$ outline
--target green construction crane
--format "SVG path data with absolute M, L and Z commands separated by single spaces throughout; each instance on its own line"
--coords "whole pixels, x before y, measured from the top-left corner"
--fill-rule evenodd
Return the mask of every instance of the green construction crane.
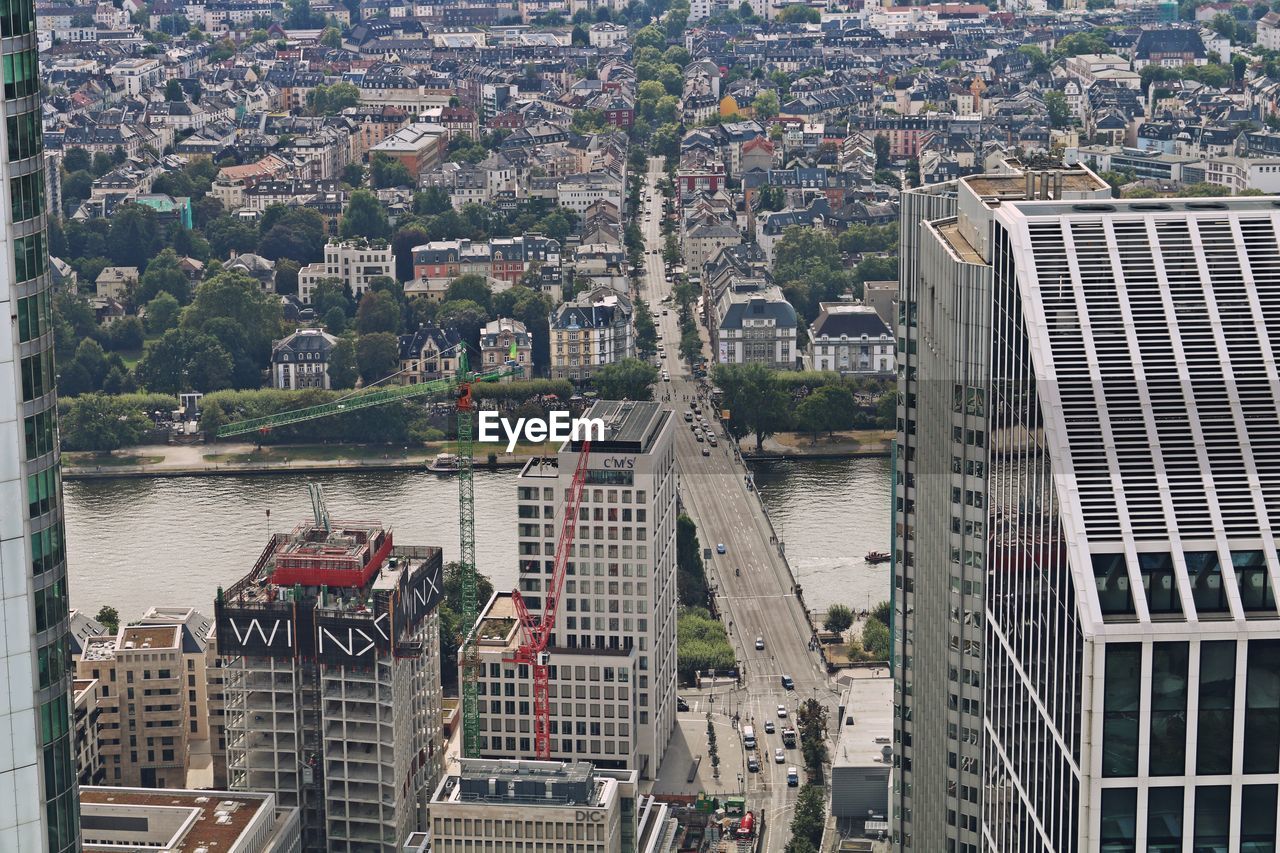
M 478 756 L 478 702 L 477 679 L 480 672 L 475 632 L 479 611 L 477 573 L 475 558 L 473 473 L 474 405 L 471 390 L 473 383 L 496 381 L 506 376 L 523 375 L 523 369 L 517 366 L 516 346 L 513 341 L 507 363 L 499 368 L 471 375 L 465 345 L 460 345 L 458 351 L 458 370 L 454 377 L 406 386 L 397 386 L 357 392 L 334 401 L 277 414 L 230 423 L 219 428 L 216 435 L 221 438 L 258 432 L 402 400 L 453 393 L 456 398 L 459 492 L 460 573 L 462 590 L 462 622 L 464 629 L 460 666 L 463 704 L 463 756 Z

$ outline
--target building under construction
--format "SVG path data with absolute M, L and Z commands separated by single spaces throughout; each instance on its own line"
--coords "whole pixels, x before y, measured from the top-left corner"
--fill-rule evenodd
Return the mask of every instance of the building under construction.
M 298 806 L 301 812 L 304 850 L 395 852 L 413 832 L 426 829 L 425 803 L 443 771 L 438 605 L 443 594 L 442 555 L 438 547 L 394 546 L 391 530 L 376 522 L 330 522 L 318 490 L 313 490 L 315 518 L 286 534 L 275 534 L 249 573 L 218 597 L 215 608 L 219 652 L 224 666 L 228 779 L 230 789 L 273 792 L 281 806 Z

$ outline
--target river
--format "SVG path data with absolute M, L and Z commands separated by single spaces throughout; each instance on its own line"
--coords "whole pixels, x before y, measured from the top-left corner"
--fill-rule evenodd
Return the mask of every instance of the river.
M 391 524 L 398 543 L 442 546 L 447 561 L 458 557 L 456 480 L 422 472 L 353 471 L 322 474 L 69 481 L 64 486 L 72 606 L 94 614 L 104 603 L 116 607 L 124 619 L 137 618 L 151 605 L 194 606 L 210 614 L 217 586 L 227 586 L 247 571 L 264 546 L 268 532 L 288 529 L 311 513 L 306 481 L 322 483 L 332 518 L 371 519 Z M 859 609 L 889 596 L 888 563 L 871 568 L 861 559 L 868 550 L 886 548 L 889 532 L 889 461 L 883 457 L 858 459 L 765 462 L 754 465 L 763 498 L 812 607 L 820 610 L 837 600 Z M 477 565 L 501 589 L 513 588 L 516 572 L 514 537 L 516 469 L 475 472 Z

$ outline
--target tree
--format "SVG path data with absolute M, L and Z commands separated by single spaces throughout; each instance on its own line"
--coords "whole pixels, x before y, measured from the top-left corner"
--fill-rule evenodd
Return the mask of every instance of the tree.
M 825 823 L 825 804 L 821 787 L 806 783 L 801 789 L 797 798 L 791 825 L 792 841 L 787 848 L 788 853 L 799 853 L 806 850 L 816 850 L 821 841 Z M 795 844 L 806 845 L 796 847 Z
M 370 178 L 374 188 L 378 189 L 401 186 L 415 186 L 417 176 L 413 176 L 403 162 L 382 152 L 374 152 L 370 158 Z
M 213 255 L 224 259 L 237 254 L 253 251 L 259 242 L 259 231 L 250 221 L 228 215 L 221 215 L 208 224 L 205 231 Z
M 170 79 L 167 83 L 165 89 L 165 100 L 169 102 L 181 102 L 185 100 L 185 94 L 179 80 L 175 79 Z
M 876 159 L 875 168 L 879 170 L 888 168 L 890 161 L 890 143 L 888 137 L 884 134 L 877 134 L 873 139 L 873 147 Z
M 360 237 L 368 239 L 387 239 L 390 235 L 390 227 L 384 207 L 373 193 L 365 189 L 357 189 L 351 194 L 348 205 L 340 220 L 340 234 L 345 240 Z
M 281 205 L 274 205 L 265 210 L 260 226 L 262 235 L 258 242 L 258 254 L 271 260 L 286 258 L 302 263 L 308 263 L 322 259 L 327 240 L 325 222 L 317 211 L 303 207 L 285 208 Z M 282 208 L 275 215 L 271 215 L 276 208 Z
M 274 282 L 276 294 L 285 295 L 296 295 L 299 289 L 298 278 L 301 266 L 294 260 L 281 258 L 276 263 Z
M 166 291 L 160 293 L 145 305 L 145 321 L 146 331 L 151 334 L 158 335 L 177 326 L 181 307 L 177 299 L 171 294 Z
M 361 335 L 379 332 L 397 333 L 400 329 L 402 316 L 401 308 L 393 296 L 386 292 L 376 292 L 371 290 L 362 295 L 356 315 L 356 329 Z
M 134 300 L 137 304 L 147 304 L 162 292 L 170 294 L 182 305 L 190 298 L 190 285 L 185 273 L 181 270 L 179 256 L 171 248 L 166 248 L 151 260 L 141 278 Z
M 703 607 L 707 606 L 709 593 L 704 564 L 701 553 L 696 524 L 688 515 L 681 513 L 677 520 L 677 592 L 680 606 Z
M 104 604 L 99 610 L 95 618 L 95 620 L 101 624 L 108 633 L 113 635 L 117 633 L 119 629 L 120 621 L 119 614 L 116 608 Z
M 188 391 L 208 392 L 230 387 L 233 368 L 232 358 L 221 344 L 211 335 L 189 328 L 169 329 L 159 340 L 152 344 L 137 365 L 136 371 L 141 384 L 152 392 L 175 394 Z
M 805 432 L 809 432 L 816 443 L 816 437 L 819 432 L 831 432 L 845 425 L 854 402 L 851 393 L 841 386 L 827 385 L 817 389 L 806 397 L 796 408 L 797 425 Z
M 334 49 L 340 49 L 342 45 L 342 38 L 340 30 L 336 27 L 330 26 L 323 31 L 320 41 L 324 46 Z
M 820 23 L 822 14 L 817 9 L 801 4 L 794 4 L 785 7 L 777 14 L 776 19 L 777 23 L 785 24 Z
M 482 305 L 468 299 L 444 300 L 437 313 L 437 320 L 442 327 L 456 333 L 461 339 L 475 350 L 479 349 L 479 332 L 488 319 L 488 314 Z
M 1096 54 L 1107 53 L 1110 49 L 1105 37 L 1109 32 L 1101 28 L 1097 28 L 1091 31 L 1072 33 L 1059 40 L 1053 51 L 1055 58 L 1061 58 L 1085 54 Z
M 341 180 L 344 183 L 352 187 L 359 187 L 363 183 L 366 170 L 364 166 L 358 163 L 351 163 L 343 168 Z
M 759 364 L 741 365 L 718 365 L 714 370 L 715 382 L 722 390 L 725 403 L 730 412 L 728 427 L 733 434 L 740 437 L 753 432 L 756 437 L 756 451 L 761 452 L 764 439 L 789 425 L 791 398 L 784 392 L 773 371 Z
M 90 170 L 92 163 L 91 156 L 87 150 L 81 147 L 71 147 L 67 149 L 63 159 L 63 167 L 68 173 Z
M 823 622 L 824 629 L 831 632 L 842 633 L 852 626 L 854 619 L 854 614 L 848 606 L 839 603 L 831 605 L 828 609 Z
M 277 297 L 263 293 L 256 279 L 240 273 L 223 272 L 206 279 L 197 289 L 195 298 L 182 315 L 181 325 L 183 329 L 203 332 L 215 336 L 236 362 L 236 383 L 242 387 L 256 387 L 260 381 L 258 374 L 268 363 L 272 342 L 283 330 L 282 307 Z
M 451 201 L 448 192 L 441 186 L 429 186 L 414 194 L 414 213 L 419 216 L 432 216 L 440 214 L 452 209 Z
M 344 390 L 354 387 L 359 376 L 355 340 L 348 336 L 343 336 L 337 343 L 330 354 L 327 367 L 331 389 Z
M 396 335 L 386 332 L 378 332 L 361 336 L 356 345 L 356 361 L 360 375 L 366 385 L 385 378 L 395 372 L 399 366 L 399 342 Z
M 862 638 L 863 647 L 876 661 L 889 661 L 892 649 L 892 643 L 889 629 L 884 623 L 876 619 L 870 619 L 863 625 Z
M 755 117 L 761 121 L 768 121 L 779 114 L 780 107 L 778 95 L 771 91 L 763 91 L 755 97 L 752 103 L 752 109 Z
M 1055 90 L 1049 90 L 1044 93 L 1044 100 L 1047 110 L 1049 123 L 1052 128 L 1065 128 L 1071 123 L 1071 113 L 1064 94 Z
M 162 231 L 157 225 L 154 211 L 150 208 L 134 203 L 127 203 L 119 206 L 111 218 L 107 249 L 114 264 L 118 266 L 130 266 L 142 269 L 157 252 Z
M 459 277 L 450 282 L 444 297 L 444 303 L 461 300 L 468 300 L 481 306 L 487 315 L 493 309 L 493 294 L 488 282 L 483 276 L 475 274 L 467 274 Z
M 643 359 L 651 358 L 657 351 L 657 334 L 656 325 L 648 305 L 643 299 L 636 298 L 635 303 L 634 324 L 636 335 L 636 346 L 639 356 Z
M 661 50 L 666 46 L 666 37 L 664 32 L 654 25 L 650 24 L 637 32 L 633 40 L 633 47 L 637 49 L 645 47 L 651 47 Z
M 614 400 L 652 400 L 652 387 L 658 378 L 658 369 L 651 364 L 631 357 L 600 368 L 592 377 L 593 383 L 601 399 Z
M 134 409 L 122 411 L 110 397 L 97 393 L 82 395 L 69 402 L 60 421 L 61 439 L 67 449 L 104 453 L 139 443 L 150 423 L 141 411 Z
M 1041 48 L 1035 45 L 1022 45 L 1016 51 L 1023 56 L 1029 61 L 1032 73 L 1036 75 L 1042 74 L 1048 71 L 1050 66 L 1049 60 Z
M 829 754 L 826 742 L 827 708 L 815 699 L 810 698 L 801 705 L 797 713 L 797 724 L 804 761 L 812 777 L 821 776 L 822 767 L 828 760 Z
M 136 316 L 126 316 L 116 320 L 105 328 L 104 344 L 113 351 L 136 351 L 142 348 L 145 335 L 142 321 Z

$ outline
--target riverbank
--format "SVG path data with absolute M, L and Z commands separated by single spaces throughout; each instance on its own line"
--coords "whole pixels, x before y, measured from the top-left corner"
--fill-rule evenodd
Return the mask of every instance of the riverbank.
M 891 456 L 895 433 L 888 430 L 849 430 L 820 435 L 816 438 L 806 433 L 787 432 L 774 434 L 763 441 L 761 451 L 756 452 L 754 435 L 748 435 L 741 440 L 740 447 L 745 458 L 757 460 L 787 458 L 834 459 Z
M 251 443 L 234 443 L 138 446 L 105 454 L 64 452 L 62 471 L 63 480 L 85 480 L 156 477 L 223 476 L 286 473 L 305 473 L 350 470 L 424 470 L 438 453 L 457 451 L 452 442 L 433 442 L 419 447 L 390 447 L 382 445 L 277 445 L 260 447 Z M 531 458 L 555 453 L 557 449 L 552 442 L 537 445 L 518 445 L 514 454 L 477 452 L 476 468 L 520 468 Z

